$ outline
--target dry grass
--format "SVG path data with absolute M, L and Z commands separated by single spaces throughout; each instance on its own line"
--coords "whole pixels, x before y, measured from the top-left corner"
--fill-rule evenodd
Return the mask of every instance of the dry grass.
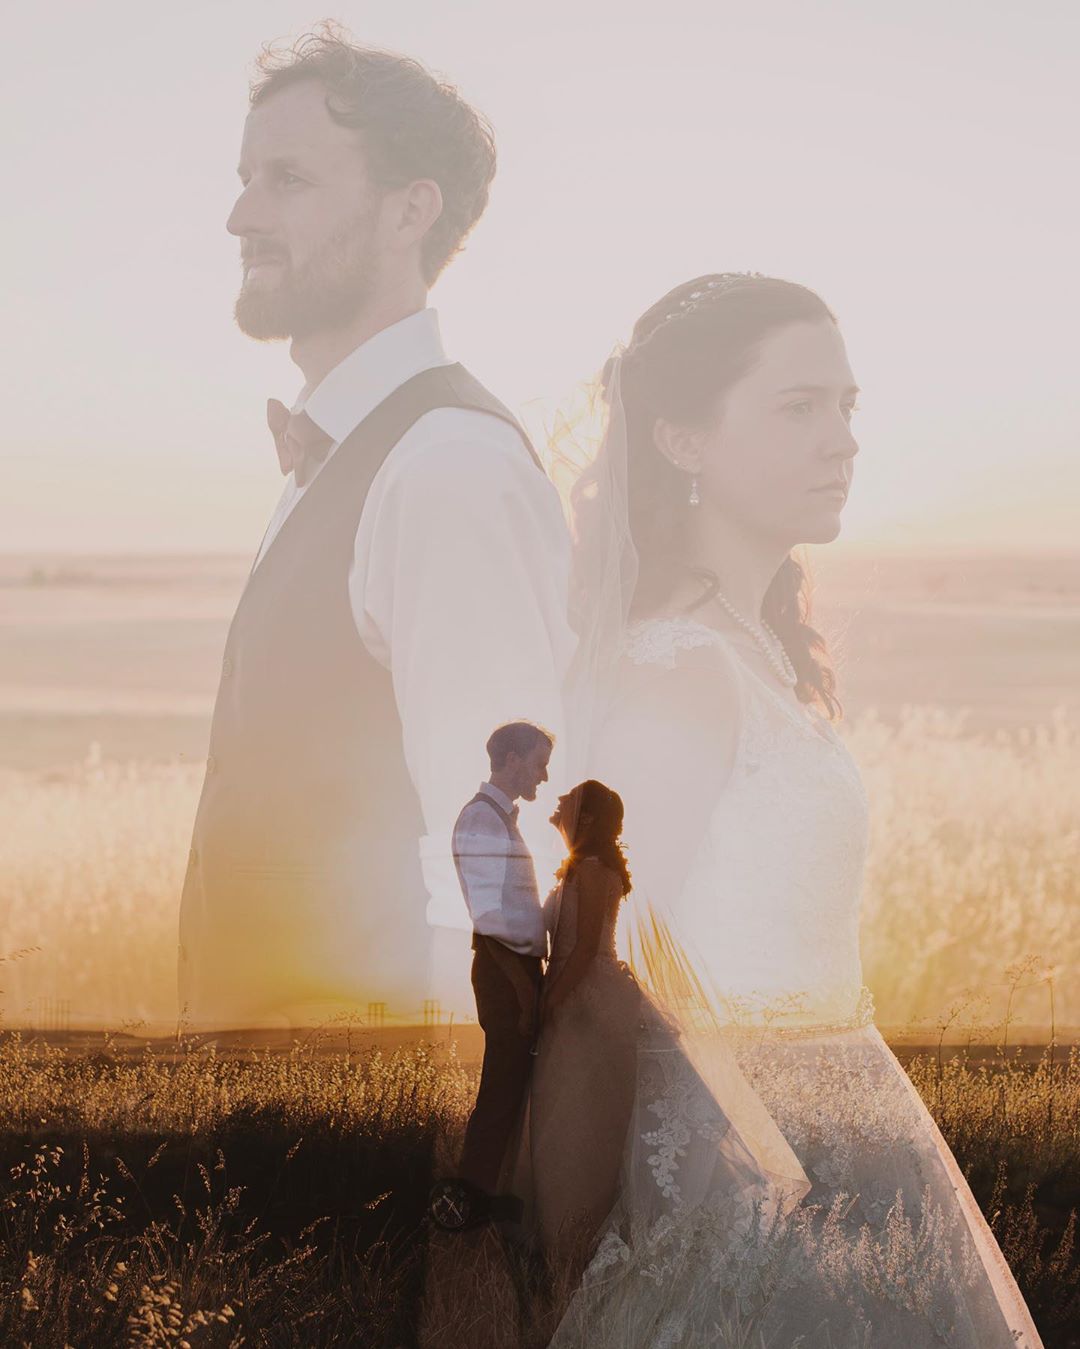
M 1080 732 L 1061 718 L 1035 730 L 979 736 L 963 735 L 963 718 L 924 708 L 910 711 L 895 728 L 866 716 L 850 730 L 850 743 L 870 792 L 872 825 L 862 932 L 865 977 L 874 994 L 878 1024 L 897 1028 L 919 1020 L 934 1028 L 943 1006 L 958 1000 L 968 1002 L 952 1034 L 963 1041 L 978 1024 L 999 1025 L 1007 1012 L 1014 1022 L 1049 1025 L 1049 987 L 1030 969 L 1010 1001 L 1007 968 L 1036 952 L 1053 958 L 1042 972 L 1055 978 L 1057 1026 L 1080 1024 L 1077 988 L 1080 975 L 1080 873 L 1075 863 L 1080 851 Z
M 0 1100 L 6 1127 L 0 1138 L 0 1343 L 44 1345 L 391 1344 L 405 1338 L 425 1272 L 414 1248 L 438 1139 L 455 1134 L 474 1085 L 450 1053 L 437 1063 L 426 1049 L 353 1060 L 308 1049 L 228 1060 L 188 1042 L 169 1055 L 149 1052 L 133 1059 L 112 1050 L 82 1058 L 14 1035 L 0 1046 Z
M 476 1083 L 455 1058 L 416 1051 L 359 1058 L 304 1049 L 233 1060 L 196 1044 L 132 1059 L 116 1049 L 84 1059 L 6 1036 L 0 1060 L 0 1343 L 41 1346 L 397 1345 L 410 1343 L 495 1345 L 543 1342 L 543 1308 L 522 1291 L 523 1270 L 488 1238 L 444 1249 L 426 1242 L 419 1218 L 431 1171 L 453 1148 Z M 1061 1052 L 1027 1067 L 1006 1047 L 1017 1022 L 1078 1023 L 1080 799 L 1077 734 L 1060 721 L 1037 733 L 970 737 L 956 718 L 914 710 L 895 729 L 866 717 L 848 732 L 872 797 L 874 819 L 863 942 L 866 971 L 883 1025 L 923 1021 L 928 1037 L 1006 1043 L 993 1063 L 931 1054 L 908 1067 L 966 1171 L 1051 1345 L 1073 1345 L 1080 1308 L 1072 1210 L 1080 1201 L 1080 1066 Z M 0 777 L 5 839 L 0 862 L 0 1006 L 7 1024 L 40 1016 L 39 999 L 69 999 L 73 1017 L 108 1025 L 173 1024 L 176 909 L 200 776 L 195 768 L 109 764 L 92 757 L 63 774 Z
M 850 742 L 871 792 L 873 825 L 862 937 L 866 978 L 875 995 L 879 1024 L 895 1027 L 936 1016 L 942 1006 L 976 987 L 987 1003 L 970 1003 L 951 1033 L 968 1039 L 965 1022 L 1000 1023 L 1010 996 L 1003 969 L 1033 952 L 1052 956 L 1057 1025 L 1080 1024 L 1076 989 L 1080 963 L 1080 870 L 1080 734 L 1061 719 L 1035 732 L 964 736 L 961 717 L 915 709 L 894 728 L 868 716 L 849 729 Z M 176 1018 L 175 967 L 177 906 L 200 779 L 197 768 L 103 763 L 93 756 L 65 773 L 39 777 L 10 773 L 0 778 L 0 814 L 6 825 L 0 864 L 0 956 L 29 949 L 24 959 L 0 964 L 0 1008 L 9 1024 L 41 1024 L 40 999 L 68 1000 L 73 1024 L 173 1026 Z M 1014 992 L 1009 1012 L 1013 1022 L 1048 1023 L 1049 985 L 1030 971 Z
M 476 1083 L 451 1052 L 423 1048 L 357 1057 L 305 1048 L 229 1059 L 195 1043 L 135 1056 L 114 1047 L 83 1058 L 11 1034 L 0 1043 L 0 1177 L 0 1343 L 38 1347 L 282 1345 L 539 1347 L 551 1327 L 548 1303 L 528 1282 L 529 1266 L 490 1235 L 428 1241 L 421 1212 L 431 1175 L 455 1150 Z M 1024 1068 L 1011 1055 L 992 1063 L 920 1058 L 909 1069 L 964 1165 L 1050 1345 L 1068 1346 L 1080 1311 L 1080 1268 L 1072 1239 L 1080 1184 L 1080 1055 Z M 748 1302 L 732 1306 L 722 1344 L 760 1344 L 752 1335 L 763 1294 L 759 1279 Z M 819 1254 L 835 1274 L 844 1238 L 826 1227 Z
M 67 772 L 35 777 L 10 772 L 0 777 L 0 807 L 5 819 L 4 845 L 0 857 L 0 956 L 29 949 L 25 960 L 0 965 L 1 1005 L 9 1021 L 35 1022 L 40 998 L 68 1000 L 74 1013 L 114 1027 L 145 1021 L 169 1026 L 176 1021 L 177 910 L 202 772 L 193 767 L 103 763 L 94 754 Z
M 1075 1344 L 1080 1336 L 1080 1254 L 1076 1242 L 1076 1217 L 1080 1202 L 1080 1050 L 1074 1048 L 1064 1056 L 1051 1045 L 1036 1064 L 1024 1064 L 1017 1051 L 974 1062 L 966 1053 L 946 1059 L 922 1055 L 908 1064 L 908 1073 L 950 1144 L 1049 1343 Z

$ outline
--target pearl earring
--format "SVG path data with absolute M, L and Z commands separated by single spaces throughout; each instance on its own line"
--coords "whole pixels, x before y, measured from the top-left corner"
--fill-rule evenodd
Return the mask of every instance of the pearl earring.
M 689 497 L 689 505 L 692 507 L 699 507 L 701 500 L 698 479 L 695 475 L 691 481 L 691 485 Z

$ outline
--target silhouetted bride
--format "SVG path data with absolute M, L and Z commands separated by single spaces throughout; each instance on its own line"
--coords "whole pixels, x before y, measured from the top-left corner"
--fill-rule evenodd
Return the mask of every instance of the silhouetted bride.
M 833 725 L 840 708 L 824 642 L 809 624 L 807 579 L 791 549 L 836 538 L 858 448 L 850 427 L 857 392 L 835 317 L 815 294 L 799 285 L 763 277 L 726 274 L 699 278 L 674 289 L 641 317 L 628 346 L 604 371 L 609 424 L 600 453 L 573 490 L 583 661 L 579 677 L 596 691 L 588 770 L 620 786 L 634 852 L 636 953 L 682 1019 L 713 1020 L 798 1157 L 814 1187 L 792 1219 L 763 1237 L 758 1260 L 742 1263 L 758 1283 L 703 1289 L 665 1324 L 666 1344 L 718 1342 L 721 1315 L 756 1316 L 767 1345 L 903 1347 L 948 1344 L 980 1349 L 1040 1343 L 1007 1265 L 938 1129 L 874 1025 L 860 966 L 858 928 L 869 811 L 857 767 Z M 591 1316 L 590 1344 L 653 1342 L 606 1336 L 602 1304 L 653 1304 L 693 1244 L 710 1246 L 710 1237 L 667 1224 L 629 1247 L 611 1225 L 555 1342 L 570 1343 Z
M 619 795 L 601 783 L 590 779 L 560 798 L 551 822 L 562 832 L 569 851 L 549 901 L 554 933 L 544 992 L 541 1037 L 530 1091 L 527 1158 L 532 1181 L 519 1182 L 532 1199 L 533 1224 L 558 1285 L 573 1287 L 593 1254 L 602 1228 L 623 1245 L 648 1242 L 657 1229 L 676 1225 L 686 1213 L 708 1226 L 712 1245 L 699 1260 L 687 1257 L 659 1300 L 604 1305 L 605 1332 L 619 1344 L 650 1343 L 663 1332 L 676 1282 L 691 1296 L 722 1249 L 728 1258 L 743 1249 L 755 1226 L 788 1212 L 809 1187 L 795 1156 L 743 1080 L 730 1054 L 717 1045 L 699 1046 L 657 1008 L 616 954 L 616 918 L 632 883 L 620 840 L 624 809 Z M 589 1264 L 593 1280 L 605 1264 L 602 1253 Z M 578 1330 L 592 1342 L 588 1325 Z

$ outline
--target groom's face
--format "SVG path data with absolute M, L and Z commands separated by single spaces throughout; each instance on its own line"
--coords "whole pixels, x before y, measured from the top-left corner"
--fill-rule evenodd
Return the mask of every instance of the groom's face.
M 348 323 L 369 301 L 378 279 L 380 190 L 370 180 L 358 131 L 337 124 L 326 110 L 324 88 L 317 80 L 307 80 L 273 94 L 251 110 L 245 125 L 238 168 L 242 189 L 226 228 L 240 239 L 244 276 L 235 311 L 238 325 L 249 336 L 264 339 L 301 337 Z
M 527 801 L 535 800 L 539 786 L 548 780 L 547 770 L 551 754 L 551 745 L 542 742 L 526 755 L 518 759 L 519 768 L 517 782 L 520 797 Z

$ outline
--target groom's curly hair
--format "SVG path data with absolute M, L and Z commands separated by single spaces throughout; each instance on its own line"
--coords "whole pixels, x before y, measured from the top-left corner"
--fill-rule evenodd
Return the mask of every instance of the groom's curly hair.
M 360 132 L 368 169 L 376 183 L 389 189 L 421 179 L 431 179 L 440 186 L 444 207 L 423 242 L 424 277 L 430 286 L 455 254 L 485 209 L 496 165 L 494 134 L 488 122 L 449 84 L 441 81 L 416 60 L 397 54 L 354 44 L 341 27 L 327 20 L 286 48 L 266 44 L 256 60 L 257 77 L 249 90 L 252 108 L 280 90 L 306 80 L 317 80 L 324 87 L 327 112 L 337 123 Z

